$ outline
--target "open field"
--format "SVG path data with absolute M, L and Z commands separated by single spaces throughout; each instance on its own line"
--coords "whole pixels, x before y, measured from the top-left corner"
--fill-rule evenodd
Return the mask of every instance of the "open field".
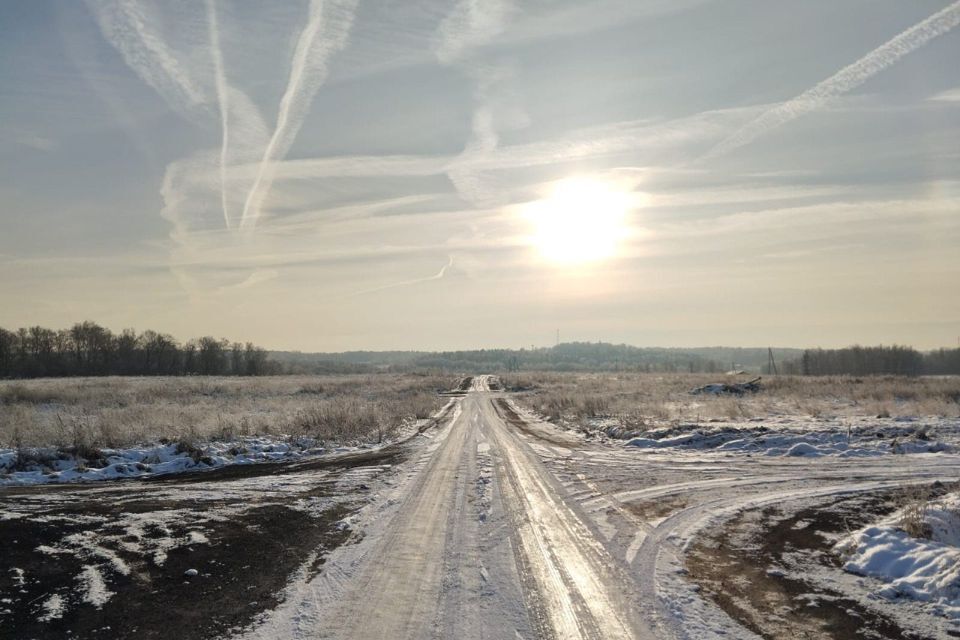
M 0 564 L 0 630 L 13 637 L 227 638 L 261 640 L 324 638 L 404 638 L 634 638 L 645 640 L 794 639 L 952 639 L 960 635 L 960 590 L 955 586 L 960 535 L 960 419 L 946 415 L 876 417 L 860 407 L 867 400 L 894 402 L 912 388 L 917 409 L 939 403 L 955 388 L 952 380 L 846 380 L 829 399 L 816 396 L 836 387 L 830 381 L 785 379 L 742 401 L 758 414 L 766 402 L 795 412 L 682 421 L 681 413 L 665 415 L 628 440 L 606 437 L 612 407 L 626 408 L 635 396 L 678 407 L 731 399 L 686 395 L 688 388 L 714 379 L 687 376 L 589 377 L 541 375 L 523 380 L 485 376 L 446 380 L 393 376 L 250 380 L 183 380 L 192 412 L 204 406 L 250 412 L 259 402 L 294 417 L 306 402 L 360 400 L 383 406 L 425 393 L 440 411 L 388 443 L 333 450 L 316 448 L 256 464 L 176 469 L 187 473 L 146 476 L 124 482 L 83 482 L 46 486 L 0 486 L 0 537 L 10 541 Z M 80 380 L 98 395 L 87 396 L 60 383 L 56 402 L 94 412 L 110 399 L 147 394 L 157 408 L 176 403 L 173 380 Z M 563 416 L 547 422 L 535 412 L 540 403 L 565 396 Z M 799 413 L 797 402 L 846 408 L 830 416 Z M 14 390 L 51 400 L 34 382 Z M 602 397 L 606 410 L 585 411 L 590 397 Z M 437 395 L 426 388 L 436 383 L 453 390 Z
M 226 440 L 241 436 L 278 435 L 308 436 L 342 443 L 373 440 L 392 435 L 404 420 L 427 417 L 443 403 L 436 393 L 456 384 L 456 378 L 407 374 L 395 375 L 374 375 L 287 376 L 243 378 L 231 377 L 103 377 L 0 381 L 0 447 L 66 447 L 77 446 L 117 448 L 162 440 L 175 441 Z
M 784 376 L 763 377 L 761 393 L 740 396 L 718 395 L 690 395 L 690 390 L 710 383 L 749 380 L 752 376 L 728 376 L 719 374 L 539 373 L 503 375 L 503 383 L 507 388 L 527 390 L 521 394 L 521 403 L 553 420 L 575 422 L 589 418 L 610 417 L 621 421 L 625 427 L 659 426 L 680 422 L 691 423 L 720 419 L 736 420 L 778 416 L 821 417 L 907 417 L 930 416 L 955 418 L 960 416 L 960 376 L 914 377 L 880 376 L 871 377 L 831 376 L 816 377 Z

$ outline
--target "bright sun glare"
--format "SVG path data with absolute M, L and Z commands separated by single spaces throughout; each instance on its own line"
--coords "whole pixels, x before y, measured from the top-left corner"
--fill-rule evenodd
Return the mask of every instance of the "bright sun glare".
M 532 243 L 544 257 L 553 262 L 571 265 L 592 262 L 611 257 L 615 254 L 619 243 L 627 234 L 626 220 L 630 205 L 630 194 L 614 183 L 592 178 L 577 177 L 565 179 L 555 183 L 546 197 L 531 204 L 530 215 L 534 228 Z

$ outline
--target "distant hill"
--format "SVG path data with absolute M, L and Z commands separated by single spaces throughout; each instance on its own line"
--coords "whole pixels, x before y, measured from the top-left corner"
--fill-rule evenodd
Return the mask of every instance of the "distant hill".
M 768 348 L 703 347 L 699 348 L 643 348 L 622 344 L 574 342 L 560 344 L 554 347 L 534 349 L 490 349 L 434 352 L 412 351 L 356 351 L 337 353 L 311 353 L 280 351 L 269 352 L 269 357 L 292 372 L 317 373 L 433 370 L 454 371 L 471 373 L 516 370 L 587 371 L 720 372 L 736 369 L 754 373 L 764 372 L 768 361 Z M 776 362 L 798 359 L 803 353 L 802 349 L 773 348 Z

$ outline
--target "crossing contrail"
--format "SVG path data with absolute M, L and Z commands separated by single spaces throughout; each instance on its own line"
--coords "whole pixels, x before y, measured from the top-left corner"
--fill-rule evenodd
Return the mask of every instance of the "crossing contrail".
M 251 228 L 255 226 L 260 215 L 264 199 L 271 188 L 274 177 L 274 163 L 283 159 L 291 146 L 308 112 L 312 99 L 327 77 L 329 58 L 346 44 L 350 29 L 357 0 L 333 0 L 328 3 L 323 0 L 311 0 L 309 7 L 309 18 L 297 40 L 292 60 L 288 82 L 280 103 L 275 129 L 264 151 L 256 177 L 244 204 L 240 228 Z
M 948 32 L 960 24 L 960 0 L 906 30 L 866 55 L 800 95 L 767 111 L 732 134 L 703 155 L 699 160 L 711 159 L 748 144 L 763 135 L 786 123 L 822 107 L 830 100 L 859 86 L 878 73 L 891 66 L 905 56 L 923 46 L 935 38 Z

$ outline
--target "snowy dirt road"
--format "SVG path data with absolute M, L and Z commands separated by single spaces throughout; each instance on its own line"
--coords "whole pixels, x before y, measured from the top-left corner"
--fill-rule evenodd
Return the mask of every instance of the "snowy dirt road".
M 696 639 L 712 638 L 958 638 L 954 623 L 920 606 L 901 606 L 872 596 L 870 579 L 844 574 L 827 550 L 837 536 L 891 510 L 891 491 L 907 484 L 956 480 L 960 475 L 960 457 L 950 453 L 862 458 L 791 458 L 708 451 L 666 451 L 591 440 L 528 415 L 490 377 L 480 376 L 454 396 L 439 420 L 405 443 L 376 452 L 336 460 L 200 474 L 164 482 L 12 490 L 0 494 L 0 527 L 6 546 L 0 569 L 0 637 L 19 637 L 203 638 L 220 637 L 259 639 L 582 638 Z
M 299 637 L 348 638 L 651 638 L 638 616 L 620 564 L 610 557 L 581 513 L 563 497 L 564 492 L 526 441 L 529 435 L 509 424 L 520 420 L 499 393 L 488 391 L 487 378 L 477 377 L 470 393 L 461 399 L 453 419 L 435 435 L 411 471 L 355 522 L 367 532 L 364 540 L 331 555 L 321 579 L 293 586 L 289 600 L 250 636 L 262 638 Z M 545 431 L 557 441 L 576 445 L 576 437 Z

